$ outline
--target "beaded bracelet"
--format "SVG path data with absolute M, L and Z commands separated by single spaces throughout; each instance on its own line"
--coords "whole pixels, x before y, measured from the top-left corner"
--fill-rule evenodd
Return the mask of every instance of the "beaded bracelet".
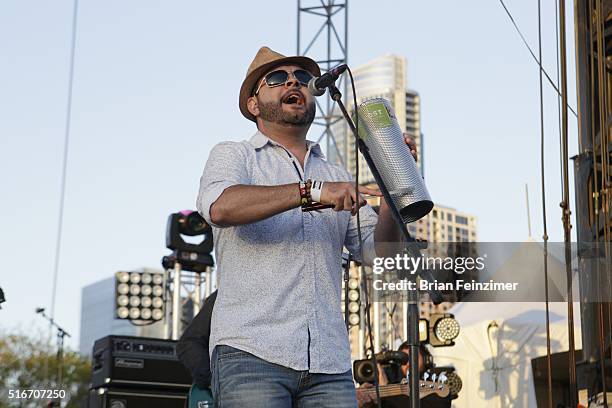
M 312 202 L 310 191 L 312 183 L 310 179 L 305 182 L 301 181 L 299 183 L 300 194 L 301 200 L 301 206 L 306 206 Z

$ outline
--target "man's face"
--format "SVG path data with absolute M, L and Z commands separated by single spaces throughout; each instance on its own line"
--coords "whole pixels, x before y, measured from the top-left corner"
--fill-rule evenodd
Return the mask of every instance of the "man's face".
M 418 371 L 421 375 L 425 370 L 425 366 L 423 357 L 421 353 L 419 351 L 418 358 Z M 409 362 L 401 366 L 401 369 L 404 377 L 406 377 L 408 371 L 410 366 Z M 403 349 L 399 351 L 402 351 L 408 355 L 410 355 L 410 350 L 408 349 Z
M 309 126 L 314 119 L 316 111 L 314 98 L 307 89 L 297 80 L 293 74 L 297 70 L 302 70 L 304 69 L 296 65 L 283 65 L 274 68 L 267 72 L 257 83 L 256 90 L 259 86 L 259 91 L 255 97 L 258 101 L 259 117 L 266 121 L 283 125 L 298 126 Z M 266 75 L 276 70 L 283 70 L 290 73 L 287 80 L 284 84 L 270 88 L 265 82 Z

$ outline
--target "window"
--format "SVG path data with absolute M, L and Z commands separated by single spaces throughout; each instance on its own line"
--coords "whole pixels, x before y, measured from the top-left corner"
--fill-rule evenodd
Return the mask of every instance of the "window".
M 457 215 L 456 218 L 456 223 L 467 225 L 468 224 L 468 220 L 467 217 Z

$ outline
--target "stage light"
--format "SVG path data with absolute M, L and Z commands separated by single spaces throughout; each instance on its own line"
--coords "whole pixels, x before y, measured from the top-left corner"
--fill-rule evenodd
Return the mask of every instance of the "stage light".
M 145 308 L 141 310 L 141 317 L 143 320 L 147 320 L 151 319 L 152 313 L 150 309 L 146 308 Z
M 140 309 L 136 307 L 132 307 L 129 311 L 129 316 L 131 320 L 135 320 L 139 319 L 140 315 Z
M 142 285 L 141 289 L 141 293 L 143 296 L 147 296 L 151 295 L 152 291 L 152 289 L 150 285 Z
M 214 261 L 211 254 L 213 247 L 213 243 L 212 228 L 199 213 L 189 210 L 185 210 L 170 215 L 167 222 L 166 247 L 174 252 L 171 256 L 165 256 L 162 260 L 162 265 L 167 269 L 172 269 L 178 261 L 181 265 L 183 270 L 199 272 L 205 272 L 209 267 L 214 265 Z M 183 236 L 201 236 L 202 239 L 200 243 L 190 243 L 185 240 Z
M 341 308 L 343 315 L 345 312 L 345 300 L 344 298 L 346 294 L 345 291 L 346 290 L 345 285 L 348 287 L 348 322 L 349 326 L 355 326 L 359 325 L 360 319 L 360 300 L 359 279 L 352 277 L 347 282 L 343 280 L 342 282 L 343 288 L 342 286 L 341 298 L 342 302 L 341 304 Z
M 429 339 L 429 329 L 428 331 L 429 326 L 428 323 L 429 323 L 427 319 L 419 319 L 419 342 L 423 343 L 427 343 Z
M 161 309 L 154 309 L 152 313 L 152 316 L 153 320 L 161 320 L 163 317 L 163 313 Z
M 158 297 L 163 295 L 163 288 L 160 286 L 154 286 L 152 290 L 153 296 L 154 296 Z
M 435 327 L 435 333 L 437 337 L 443 340 L 453 340 L 458 337 L 460 329 L 458 322 L 453 318 L 444 318 L 439 320 Z
M 431 314 L 429 321 L 429 342 L 432 346 L 437 347 L 452 346 L 455 344 L 453 340 L 457 338 L 460 332 L 460 326 L 452 314 L 444 313 L 446 314 Z
M 153 299 L 152 304 L 154 308 L 161 308 L 163 305 L 163 300 L 161 298 L 157 297 Z
M 449 393 L 453 399 L 458 397 L 459 392 L 462 388 L 462 381 L 459 375 L 454 371 L 453 371 L 448 374 L 447 375 L 447 384 L 449 388 Z
M 129 293 L 129 285 L 126 284 L 126 283 L 122 283 L 117 286 L 117 292 L 122 295 L 125 295 Z
M 129 282 L 130 277 L 128 272 L 119 272 L 117 275 L 117 280 L 122 283 L 125 283 Z
M 164 301 L 163 297 L 164 293 L 163 285 L 164 281 L 163 273 L 158 273 L 126 272 L 122 271 L 116 273 L 115 277 L 116 305 L 115 317 L 119 319 L 146 321 L 160 320 L 164 318 Z M 153 287 L 150 284 L 155 282 L 159 283 Z M 156 310 L 151 310 L 152 306 Z
M 129 315 L 129 310 L 125 307 L 122 306 L 117 309 L 117 316 L 121 319 L 126 319 Z
M 187 215 L 180 224 L 179 231 L 182 234 L 189 236 L 195 236 L 203 234 L 207 232 L 210 228 L 204 219 L 199 213 L 194 211 L 194 212 L 187 213 Z M 181 212 L 184 214 L 187 212 Z

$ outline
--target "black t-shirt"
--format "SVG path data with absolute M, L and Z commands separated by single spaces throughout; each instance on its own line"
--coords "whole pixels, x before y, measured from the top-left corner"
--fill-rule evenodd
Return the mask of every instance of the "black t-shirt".
M 436 395 L 429 395 L 423 398 L 422 397 L 420 406 L 423 408 L 451 408 L 451 397 L 441 398 Z M 396 396 L 392 397 L 383 398 L 381 402 L 383 408 L 406 408 L 410 407 L 410 398 L 407 396 Z M 368 407 L 374 407 L 378 406 L 374 403 L 373 405 L 368 405 Z
M 210 370 L 209 343 L 212 313 L 217 294 L 216 290 L 205 300 L 201 309 L 184 332 L 177 344 L 177 352 L 180 362 L 187 368 L 191 374 L 194 382 L 200 388 L 209 388 L 212 376 Z

